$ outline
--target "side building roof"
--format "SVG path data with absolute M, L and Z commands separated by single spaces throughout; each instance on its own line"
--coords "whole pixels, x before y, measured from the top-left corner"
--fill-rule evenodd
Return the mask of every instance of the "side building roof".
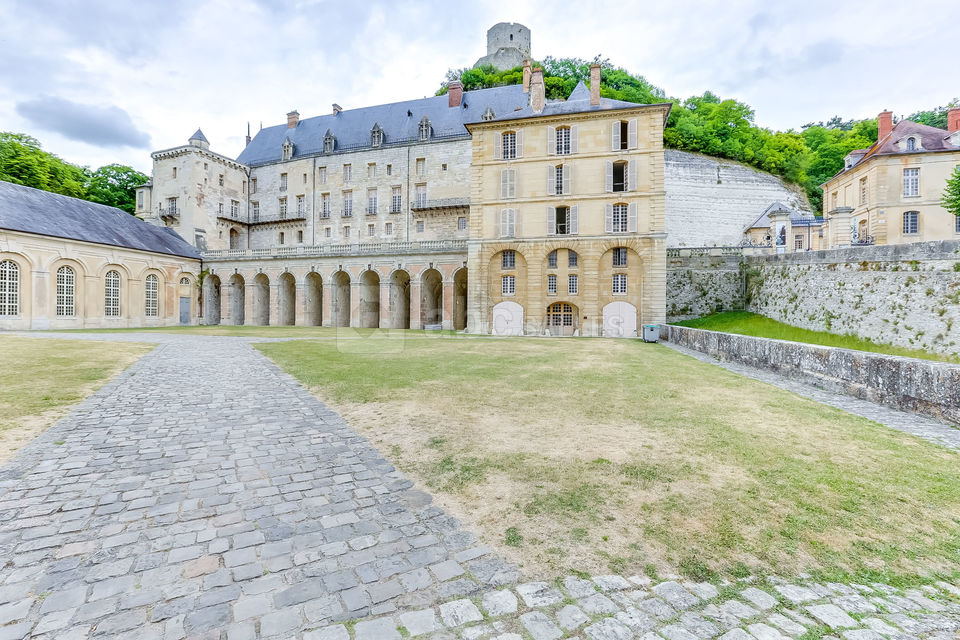
M 194 259 L 201 259 L 196 249 L 184 240 L 172 229 L 152 225 L 117 208 L 7 182 L 0 181 L 0 229 L 68 239 Z

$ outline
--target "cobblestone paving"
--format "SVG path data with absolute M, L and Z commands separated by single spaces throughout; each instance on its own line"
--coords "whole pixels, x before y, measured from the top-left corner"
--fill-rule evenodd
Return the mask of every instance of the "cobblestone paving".
M 704 362 L 720 366 L 732 372 L 765 382 L 824 404 L 829 405 L 887 426 L 928 440 L 940 445 L 954 449 L 960 449 L 960 429 L 918 414 L 903 412 L 872 402 L 833 392 L 768 371 L 736 363 L 719 360 L 701 352 L 667 342 L 662 342 L 665 346 Z
M 20 452 L 0 473 L 0 640 L 29 637 L 68 640 L 91 638 L 302 638 L 306 631 L 338 621 L 374 616 L 469 595 L 519 579 L 517 570 L 498 559 L 406 480 L 338 416 L 249 345 L 250 339 L 142 334 L 88 336 L 71 334 L 70 338 L 150 341 L 162 343 Z

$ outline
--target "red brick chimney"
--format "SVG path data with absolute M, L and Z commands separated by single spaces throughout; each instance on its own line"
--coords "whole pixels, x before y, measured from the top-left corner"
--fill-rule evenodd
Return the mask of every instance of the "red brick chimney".
M 287 114 L 287 125 L 288 129 L 290 128 L 294 128 L 297 126 L 299 119 L 299 114 L 295 109 Z
M 879 114 L 877 119 L 878 125 L 878 141 L 882 141 L 891 131 L 893 127 L 892 116 L 893 116 L 892 112 L 885 110 Z
M 530 88 L 531 70 L 531 64 L 529 59 L 524 59 L 523 64 L 522 74 L 523 92 L 528 93 Z
M 448 107 L 458 107 L 461 105 L 463 92 L 463 84 L 459 81 L 453 81 L 448 84 Z
M 947 119 L 948 123 L 947 129 L 949 133 L 954 133 L 960 130 L 960 107 L 956 107 L 949 110 Z
M 592 64 L 590 67 L 590 105 L 600 105 L 601 68 L 600 64 Z
M 542 113 L 545 103 L 545 88 L 542 68 L 538 67 L 532 71 L 530 86 L 530 104 L 534 113 Z

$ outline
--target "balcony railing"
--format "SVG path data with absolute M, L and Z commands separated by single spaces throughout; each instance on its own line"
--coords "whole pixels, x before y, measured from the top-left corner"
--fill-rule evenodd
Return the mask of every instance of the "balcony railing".
M 379 255 L 466 252 L 466 240 L 437 240 L 435 241 L 385 242 L 375 242 L 348 244 L 335 244 L 311 246 L 288 246 L 257 249 L 242 249 L 207 251 L 200 252 L 203 260 L 254 259 L 261 258 L 344 256 Z

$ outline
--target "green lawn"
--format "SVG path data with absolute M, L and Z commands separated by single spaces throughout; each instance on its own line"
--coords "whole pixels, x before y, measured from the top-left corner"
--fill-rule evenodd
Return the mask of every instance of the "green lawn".
M 827 332 L 803 329 L 777 321 L 762 315 L 744 311 L 728 311 L 714 314 L 705 317 L 672 323 L 680 326 L 753 336 L 873 352 L 884 354 L 910 357 L 948 362 L 960 362 L 960 358 L 922 350 L 912 349 L 874 342 L 851 335 L 840 335 Z
M 324 338 L 346 338 L 375 336 L 380 337 L 404 337 L 454 335 L 455 331 L 434 331 L 387 329 L 371 329 L 303 326 L 204 325 L 200 326 L 184 326 L 108 329 L 93 329 L 65 330 L 64 333 L 172 333 L 202 335 L 255 337 Z
M 473 340 L 442 338 L 431 340 L 296 341 L 262 344 L 257 347 L 334 406 L 393 462 L 502 553 L 534 571 L 558 574 L 570 571 L 679 572 L 698 578 L 756 572 L 818 571 L 897 581 L 905 577 L 957 571 L 960 541 L 960 454 L 682 355 L 663 346 L 628 340 L 511 339 Z

